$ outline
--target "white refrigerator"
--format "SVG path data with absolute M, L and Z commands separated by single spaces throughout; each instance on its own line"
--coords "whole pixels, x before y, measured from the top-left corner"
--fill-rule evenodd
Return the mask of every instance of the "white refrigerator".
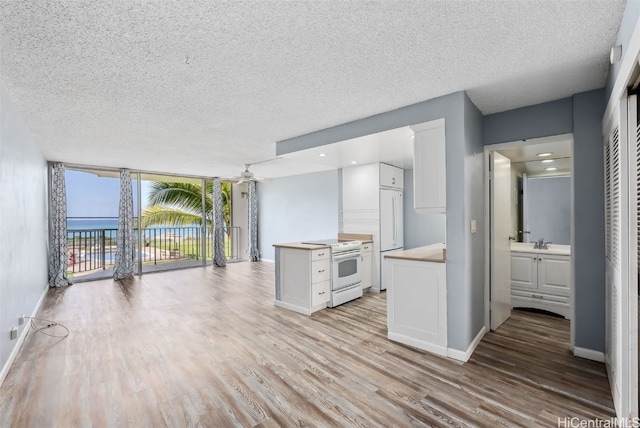
M 403 190 L 380 189 L 380 264 L 381 268 L 380 285 L 381 290 L 386 290 L 386 264 L 384 258 L 385 254 L 403 250 Z

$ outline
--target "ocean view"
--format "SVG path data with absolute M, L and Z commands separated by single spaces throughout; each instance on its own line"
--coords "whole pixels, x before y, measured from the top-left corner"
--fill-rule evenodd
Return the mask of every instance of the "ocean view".
M 115 238 L 118 227 L 118 218 L 99 218 L 67 218 L 67 231 L 70 236 L 79 232 L 77 231 L 88 231 L 107 230 L 106 235 L 107 238 Z M 149 238 L 163 234 L 171 234 L 178 235 L 182 237 L 200 235 L 200 225 L 196 225 L 180 226 L 153 225 L 144 230 L 144 236 Z

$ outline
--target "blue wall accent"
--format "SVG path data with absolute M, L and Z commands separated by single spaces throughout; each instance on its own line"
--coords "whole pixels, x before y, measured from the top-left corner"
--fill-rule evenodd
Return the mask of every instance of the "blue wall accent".
M 410 249 L 436 243 L 446 242 L 446 214 L 417 213 L 414 208 L 413 179 L 413 169 L 408 169 L 404 171 L 404 208 L 403 212 L 404 230 L 404 249 Z
M 269 183 L 258 183 L 259 237 L 259 249 L 261 258 L 275 260 L 275 254 L 273 244 L 295 242 L 316 239 L 336 238 L 339 230 L 339 174 L 337 170 L 274 179 Z
M 571 245 L 571 176 L 556 176 L 554 177 L 535 177 L 527 179 L 526 191 L 524 195 L 526 202 L 528 222 L 527 230 L 531 231 L 530 242 L 541 238 L 554 244 Z

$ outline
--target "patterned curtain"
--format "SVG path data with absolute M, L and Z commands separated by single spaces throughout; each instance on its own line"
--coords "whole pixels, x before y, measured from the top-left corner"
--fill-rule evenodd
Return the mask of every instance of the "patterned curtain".
M 50 209 L 51 229 L 51 236 L 49 256 L 49 287 L 60 287 L 73 284 L 67 277 L 68 260 L 69 256 L 67 249 L 67 213 L 65 179 L 65 166 L 61 163 L 53 163 L 51 169 Z
M 225 267 L 227 263 L 224 246 L 225 232 L 225 227 L 223 219 L 223 202 L 222 197 L 221 182 L 219 179 L 215 179 L 213 185 L 214 222 L 214 243 L 213 262 L 215 266 Z
M 122 169 L 120 176 L 120 193 L 119 216 L 116 255 L 113 276 L 114 280 L 119 280 L 133 277 L 135 272 L 134 253 L 133 216 L 133 197 L 131 175 L 130 170 Z
M 249 261 L 259 261 L 258 236 L 258 208 L 256 186 L 256 181 L 249 181 L 249 211 L 248 215 L 249 219 L 249 241 L 248 245 L 249 249 Z

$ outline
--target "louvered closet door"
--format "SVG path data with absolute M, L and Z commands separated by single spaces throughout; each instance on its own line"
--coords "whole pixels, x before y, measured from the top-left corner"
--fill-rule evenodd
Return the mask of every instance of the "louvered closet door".
M 606 331 L 607 337 L 605 358 L 614 401 L 618 415 L 629 415 L 629 394 L 630 390 L 629 371 L 629 306 L 628 302 L 629 284 L 629 207 L 628 140 L 628 130 L 627 98 L 623 97 L 611 118 L 606 122 L 604 147 L 605 189 L 606 271 Z
M 638 106 L 638 95 L 631 95 L 628 100 L 629 130 L 629 157 L 628 164 L 629 186 L 629 254 L 629 297 L 628 301 L 629 323 L 629 358 L 630 382 L 629 387 L 630 403 L 630 417 L 637 417 L 639 413 L 638 401 L 639 375 L 638 350 L 640 339 L 640 331 L 638 319 L 638 310 L 640 306 L 639 296 L 640 248 L 640 110 Z M 634 326 L 637 331 L 633 332 Z

